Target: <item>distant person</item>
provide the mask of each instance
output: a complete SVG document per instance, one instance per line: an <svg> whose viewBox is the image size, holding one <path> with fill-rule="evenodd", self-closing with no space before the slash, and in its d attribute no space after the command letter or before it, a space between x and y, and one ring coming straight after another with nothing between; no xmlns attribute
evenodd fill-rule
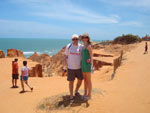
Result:
<svg viewBox="0 0 150 113"><path fill-rule="evenodd" d="M25 84L29 87L32 92L33 90L33 88L29 86L28 81L29 72L29 68L27 66L27 61L23 61L23 66L21 70L21 75L20 79L21 81L22 91L19 93L24 93L25 92L24 83L25 81Z"/></svg>
<svg viewBox="0 0 150 113"><path fill-rule="evenodd" d="M84 100L88 100L91 99L92 85L91 77L91 73L93 65L93 60L92 49L89 35L86 33L82 36L83 45L84 45L82 52L82 56L81 65L82 73L84 80L84 94L83 98Z"/></svg>
<svg viewBox="0 0 150 113"><path fill-rule="evenodd" d="M64 69L67 64L67 68L63 70L66 71L67 69L67 79L69 82L70 99L70 102L73 102L74 100L74 95L73 93L74 81L76 77L78 80L76 86L75 92L75 96L79 96L81 94L78 91L82 83L83 78L81 68L81 55L82 47L83 47L82 45L78 43L79 37L78 35L74 34L72 37L72 43L67 45L65 52Z"/></svg>
<svg viewBox="0 0 150 113"><path fill-rule="evenodd" d="M14 59L14 61L12 61L12 88L18 88L17 83L18 77L19 79L18 66L18 62L17 64L18 60L19 59Z"/></svg>
<svg viewBox="0 0 150 113"><path fill-rule="evenodd" d="M148 45L146 41L145 44L145 50L144 54L147 54L148 52Z"/></svg>

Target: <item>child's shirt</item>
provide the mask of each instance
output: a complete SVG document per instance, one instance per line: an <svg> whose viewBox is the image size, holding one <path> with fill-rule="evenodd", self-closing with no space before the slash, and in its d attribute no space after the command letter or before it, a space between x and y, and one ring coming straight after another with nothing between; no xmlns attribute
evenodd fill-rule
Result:
<svg viewBox="0 0 150 113"><path fill-rule="evenodd" d="M23 76L29 76L29 68L27 66L23 66L21 70L22 72L23 70L24 74ZM22 75L22 74L21 73L21 75Z"/></svg>

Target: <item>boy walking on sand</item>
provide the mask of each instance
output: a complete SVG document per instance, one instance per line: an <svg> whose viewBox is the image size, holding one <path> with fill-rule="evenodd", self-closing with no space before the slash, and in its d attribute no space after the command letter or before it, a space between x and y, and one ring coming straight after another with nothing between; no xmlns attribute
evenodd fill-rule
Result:
<svg viewBox="0 0 150 113"><path fill-rule="evenodd" d="M33 88L29 86L28 81L29 72L29 68L27 66L27 61L23 61L23 66L21 70L21 75L20 79L21 81L22 91L19 93L24 93L25 92L24 85L24 81L25 83L28 87L29 87L32 92L33 90Z"/></svg>
<svg viewBox="0 0 150 113"><path fill-rule="evenodd" d="M17 64L18 60L19 59L14 59L16 60L12 61L12 88L18 88L17 84L17 80L19 75L18 70L18 62Z"/></svg>

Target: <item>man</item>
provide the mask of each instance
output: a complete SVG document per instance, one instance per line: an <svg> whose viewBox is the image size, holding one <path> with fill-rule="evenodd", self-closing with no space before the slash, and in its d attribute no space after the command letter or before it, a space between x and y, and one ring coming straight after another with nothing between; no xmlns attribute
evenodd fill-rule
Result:
<svg viewBox="0 0 150 113"><path fill-rule="evenodd" d="M19 59L14 59L16 60L12 61L12 88L18 88L17 84L17 80L19 75L18 70L18 62L17 64L18 60Z"/></svg>
<svg viewBox="0 0 150 113"><path fill-rule="evenodd" d="M21 81L22 91L19 93L24 93L25 92L24 85L24 81L25 83L28 87L29 87L32 92L33 90L33 89L28 83L29 69L27 66L27 61L23 61L23 66L21 70L21 75L20 79Z"/></svg>
<svg viewBox="0 0 150 113"><path fill-rule="evenodd" d="M63 66L68 65L67 69L68 67L67 79L69 82L70 99L71 102L75 101L74 100L73 93L74 81L76 77L78 80L76 85L75 94L76 96L80 95L78 91L82 83L83 78L81 68L81 54L82 48L83 48L81 44L78 43L79 37L78 35L74 34L72 37L72 43L67 45L65 52L65 65Z"/></svg>

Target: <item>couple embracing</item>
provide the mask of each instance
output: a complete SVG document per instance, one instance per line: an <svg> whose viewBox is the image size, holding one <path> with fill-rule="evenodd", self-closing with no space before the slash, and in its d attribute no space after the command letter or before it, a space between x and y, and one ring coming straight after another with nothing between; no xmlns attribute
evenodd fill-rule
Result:
<svg viewBox="0 0 150 113"><path fill-rule="evenodd" d="M77 42L79 41L79 35L73 35L72 38L72 43L67 45L65 52L65 66L67 65L68 72L67 75L67 79L69 82L70 100L72 103L74 100L74 95L77 96L81 94L78 91L82 83L82 80L84 80L84 96L83 94L82 99L86 101L90 99L91 99L92 86L91 77L91 67L93 67L92 51L90 39L89 35L86 33L80 37L83 43L83 45ZM75 92L73 92L74 86L74 81L76 77L78 80L76 86ZM65 70L65 67L64 68Z"/></svg>

